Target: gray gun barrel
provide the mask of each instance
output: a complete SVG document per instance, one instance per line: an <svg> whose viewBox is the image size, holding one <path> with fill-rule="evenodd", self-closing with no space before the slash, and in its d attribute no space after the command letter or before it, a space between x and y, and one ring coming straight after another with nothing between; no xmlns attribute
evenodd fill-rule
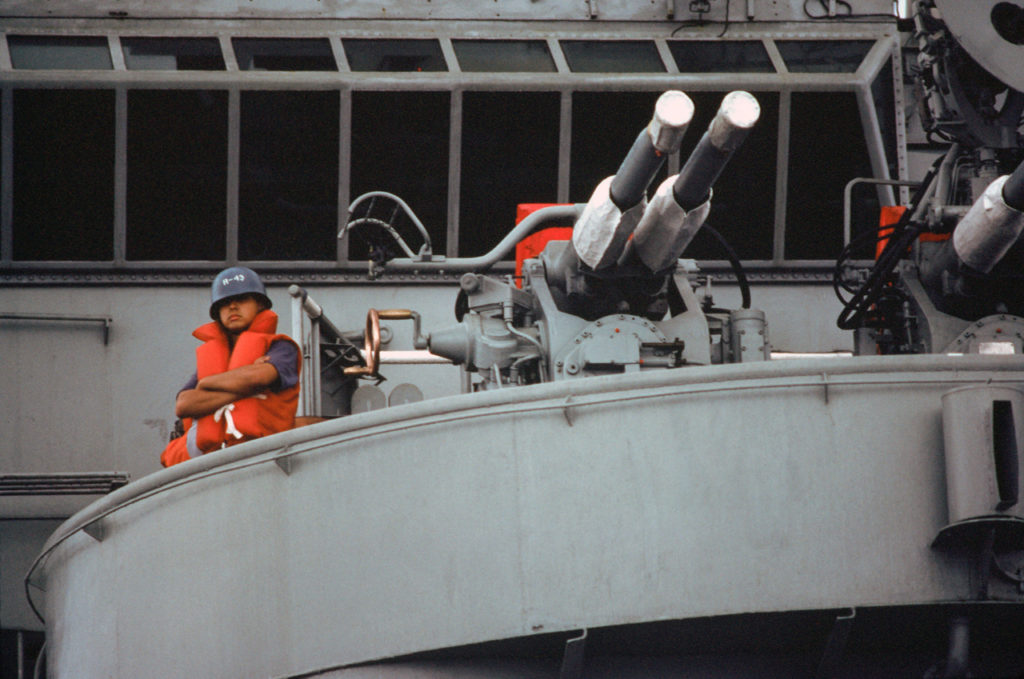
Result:
<svg viewBox="0 0 1024 679"><path fill-rule="evenodd" d="M1024 162L1022 162L1009 177L1003 187L1002 191L1003 199L1009 207L1019 211L1024 211Z"/></svg>
<svg viewBox="0 0 1024 679"><path fill-rule="evenodd" d="M652 120L640 133L616 174L601 181L594 190L583 213L574 225L572 246L580 261L595 270L609 267L615 263L636 227L646 203L646 190L667 156L678 148L693 114L694 107L691 99L681 91L667 91L658 98Z"/></svg>
<svg viewBox="0 0 1024 679"><path fill-rule="evenodd" d="M678 149L694 111L692 100L681 91L669 91L662 94L656 102L654 114L649 124L639 133L630 150L618 169L610 187L610 195L613 202L623 212L638 204L644 197L647 189L663 164L666 157Z"/></svg>
<svg viewBox="0 0 1024 679"><path fill-rule="evenodd" d="M988 273L998 264L1024 231L1024 161L1009 175L1004 175L990 184L956 227L952 239L953 248L961 261L978 271Z"/></svg>
<svg viewBox="0 0 1024 679"><path fill-rule="evenodd" d="M725 96L716 115L677 177L673 187L673 194L679 206L688 211L696 208L706 201L712 186L736 149L740 146L760 116L759 102L750 94L743 91L734 91Z"/></svg>
<svg viewBox="0 0 1024 679"><path fill-rule="evenodd" d="M711 187L734 152L744 140L760 116L760 108L756 99L748 92L736 91L726 95L717 113L677 177L667 179L656 190L635 230L633 239L627 244L619 261L620 266L639 258L651 272L664 271L672 267L704 223L709 212Z"/></svg>

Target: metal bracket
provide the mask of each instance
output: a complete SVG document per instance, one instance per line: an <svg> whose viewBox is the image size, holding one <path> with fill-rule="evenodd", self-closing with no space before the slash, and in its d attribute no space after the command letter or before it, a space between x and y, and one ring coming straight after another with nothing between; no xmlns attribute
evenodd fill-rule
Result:
<svg viewBox="0 0 1024 679"><path fill-rule="evenodd" d="M588 632L585 627L581 632L580 636L568 639L566 644L559 675L559 679L578 679L582 677L585 645Z"/></svg>
<svg viewBox="0 0 1024 679"><path fill-rule="evenodd" d="M571 427L574 425L574 418L572 413L571 406L572 396L570 395L565 398L562 410L563 415L568 425Z"/></svg>
<svg viewBox="0 0 1024 679"><path fill-rule="evenodd" d="M110 327L112 323L112 318L108 316L94 316L51 314L30 314L22 313L4 312L0 314L0 319L5 320L20 320L54 322L88 322L101 323L103 326L103 341L104 345L108 345L109 341Z"/></svg>
<svg viewBox="0 0 1024 679"><path fill-rule="evenodd" d="M815 679L827 679L834 676L844 653L852 626L856 616L856 608L850 608L848 614L837 616L835 620L816 672Z"/></svg>
<svg viewBox="0 0 1024 679"><path fill-rule="evenodd" d="M287 475L291 475L293 468L293 456L290 452L290 448L286 447L272 458L274 461L281 470Z"/></svg>
<svg viewBox="0 0 1024 679"><path fill-rule="evenodd" d="M82 531L94 539L98 542L102 542L105 537L106 532L102 517L97 519L86 524L82 527Z"/></svg>

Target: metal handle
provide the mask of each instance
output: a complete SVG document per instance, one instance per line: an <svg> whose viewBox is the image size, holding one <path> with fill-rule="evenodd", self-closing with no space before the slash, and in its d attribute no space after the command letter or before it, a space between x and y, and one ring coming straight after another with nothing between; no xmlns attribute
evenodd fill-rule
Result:
<svg viewBox="0 0 1024 679"><path fill-rule="evenodd" d="M405 320L413 318L413 311L406 309L384 309L375 311L380 319L391 320Z"/></svg>
<svg viewBox="0 0 1024 679"><path fill-rule="evenodd" d="M380 362L381 341L380 322L380 315L378 311L372 308L368 310L364 340L364 356L365 366L353 366L345 368L344 375L361 375L378 376L378 369Z"/></svg>

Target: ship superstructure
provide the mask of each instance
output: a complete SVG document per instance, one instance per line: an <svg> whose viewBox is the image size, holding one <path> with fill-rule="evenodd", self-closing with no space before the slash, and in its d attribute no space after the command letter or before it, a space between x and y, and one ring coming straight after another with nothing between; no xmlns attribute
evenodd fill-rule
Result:
<svg viewBox="0 0 1024 679"><path fill-rule="evenodd" d="M14 416L4 476L4 557L22 570L3 569L3 636L23 675L45 625L47 676L461 676L1018 676L1024 667L1018 636L1024 622L1024 514L1021 509L1024 312L1017 287L1024 204L1020 8L1009 2L917 1L903 20L888 2L540 2L480 3L127 3L114 9L91 2L9 3L0 13L2 270L15 388L3 397ZM260 271L305 352L301 414L318 422L156 472L174 391L187 374L187 330L213 270L239 261ZM69 367L70 344L91 368ZM55 418L37 415L44 391Z"/></svg>

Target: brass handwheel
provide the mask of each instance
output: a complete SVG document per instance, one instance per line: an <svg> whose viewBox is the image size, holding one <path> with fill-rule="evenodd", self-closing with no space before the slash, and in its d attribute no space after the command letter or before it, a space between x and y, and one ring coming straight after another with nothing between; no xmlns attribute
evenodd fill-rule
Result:
<svg viewBox="0 0 1024 679"><path fill-rule="evenodd" d="M370 308L368 312L364 337L364 366L352 366L345 369L344 373L348 375L366 375L378 378L378 371L380 363L381 341L380 319L399 320L411 318L413 312L403 309L378 310Z"/></svg>

